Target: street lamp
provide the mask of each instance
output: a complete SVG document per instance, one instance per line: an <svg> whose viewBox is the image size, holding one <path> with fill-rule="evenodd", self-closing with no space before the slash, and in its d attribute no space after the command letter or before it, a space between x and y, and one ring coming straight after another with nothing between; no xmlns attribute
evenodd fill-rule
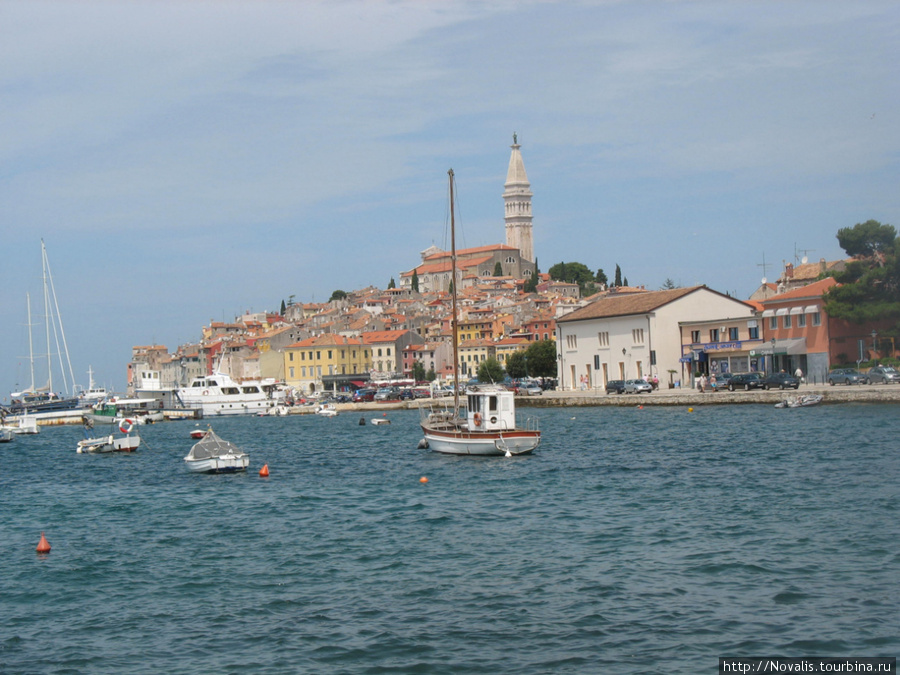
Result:
<svg viewBox="0 0 900 675"><path fill-rule="evenodd" d="M873 356L877 358L877 334L878 336L877 330L873 329L871 334L873 341Z"/></svg>
<svg viewBox="0 0 900 675"><path fill-rule="evenodd" d="M777 339L773 338L771 339L772 351L771 363L772 369L772 374L776 373L775 372L775 348L776 340Z"/></svg>

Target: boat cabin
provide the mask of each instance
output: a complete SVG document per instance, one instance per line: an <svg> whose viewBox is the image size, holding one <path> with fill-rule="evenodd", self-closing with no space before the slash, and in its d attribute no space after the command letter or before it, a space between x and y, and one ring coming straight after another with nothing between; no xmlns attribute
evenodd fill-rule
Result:
<svg viewBox="0 0 900 675"><path fill-rule="evenodd" d="M467 422L470 430L497 431L511 430L516 428L514 397L513 392L497 385L476 385L468 388L466 392L467 404Z"/></svg>

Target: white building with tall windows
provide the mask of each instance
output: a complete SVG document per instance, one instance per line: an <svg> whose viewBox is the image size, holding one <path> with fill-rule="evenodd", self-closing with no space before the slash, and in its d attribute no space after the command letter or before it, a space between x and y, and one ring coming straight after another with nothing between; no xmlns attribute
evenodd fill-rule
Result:
<svg viewBox="0 0 900 675"><path fill-rule="evenodd" d="M610 294L556 320L559 385L560 389L605 388L607 381L657 376L660 382L668 381L669 370L681 372L682 344L680 322L712 320L721 317L754 317L754 306L702 286L684 288L623 295Z"/></svg>

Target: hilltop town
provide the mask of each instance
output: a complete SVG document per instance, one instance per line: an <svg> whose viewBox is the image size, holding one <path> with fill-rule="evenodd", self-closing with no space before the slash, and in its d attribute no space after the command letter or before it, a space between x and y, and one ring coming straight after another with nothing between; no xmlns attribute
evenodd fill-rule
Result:
<svg viewBox="0 0 900 675"><path fill-rule="evenodd" d="M419 263L399 273L400 286L335 292L327 303L283 302L279 311L243 314L230 323L212 321L202 328L200 341L180 346L171 354L165 345L134 346L128 370L128 390L133 394L184 387L193 378L220 371L239 381L263 379L280 382L302 394L353 389L369 384L400 379L447 380L453 373L450 288L453 283L458 295L459 376L470 379L489 358L505 367L511 356L542 340L554 342L558 388L604 390L610 381L644 378L669 388L694 386L696 378L742 372L800 371L808 382L827 382L832 367L898 357L891 320L853 323L827 315L823 295L837 283L831 275L844 269L850 260L787 263L777 281L763 284L749 299L741 300L702 285L654 290L598 279L587 284L555 280L537 268L533 244L532 193L518 141L514 135L504 192L506 243L457 250L457 274L452 276L451 254L434 246L420 253Z"/></svg>

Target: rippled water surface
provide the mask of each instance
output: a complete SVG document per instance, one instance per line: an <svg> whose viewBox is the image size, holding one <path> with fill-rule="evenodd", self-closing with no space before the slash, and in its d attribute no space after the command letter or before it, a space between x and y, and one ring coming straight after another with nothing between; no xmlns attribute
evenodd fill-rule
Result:
<svg viewBox="0 0 900 675"><path fill-rule="evenodd" d="M544 441L533 457L456 459L417 449L420 433L415 412L390 412L391 425L359 426L359 413L336 417L238 418L211 421L218 434L249 451L252 465L246 475L191 475L183 464L193 423L173 422L142 428L145 446L132 456L76 455L80 428L56 428L0 446L0 671L54 673L714 673L719 656L896 656L900 645L900 480L900 425L897 406L847 404L794 410L748 405L701 408L574 408L519 411L540 417ZM34 553L42 530L53 547L49 556ZM268 462L270 477L257 475Z"/></svg>

